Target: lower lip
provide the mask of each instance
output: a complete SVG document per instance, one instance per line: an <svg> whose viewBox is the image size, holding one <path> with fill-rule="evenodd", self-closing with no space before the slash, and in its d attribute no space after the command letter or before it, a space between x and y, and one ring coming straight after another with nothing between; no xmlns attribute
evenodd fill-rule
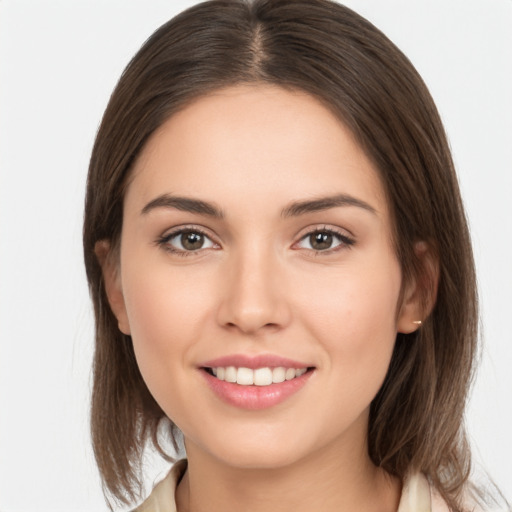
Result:
<svg viewBox="0 0 512 512"><path fill-rule="evenodd" d="M210 388L217 396L225 402L233 406L244 409L253 410L259 410L272 407L281 403L302 389L312 375L313 370L309 370L304 374L291 380L265 386L247 385L241 385L220 380L210 374L204 370L200 370Z"/></svg>

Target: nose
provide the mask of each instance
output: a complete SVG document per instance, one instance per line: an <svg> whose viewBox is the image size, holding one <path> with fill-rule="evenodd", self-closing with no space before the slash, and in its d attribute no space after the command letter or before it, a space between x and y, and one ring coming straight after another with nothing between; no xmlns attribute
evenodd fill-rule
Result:
<svg viewBox="0 0 512 512"><path fill-rule="evenodd" d="M225 263L230 266L221 285L221 301L218 311L218 322L222 327L248 334L254 335L266 332L277 331L287 326L291 318L290 304L287 299L287 289L282 268L276 258L253 251L247 251L252 254L242 254Z"/></svg>

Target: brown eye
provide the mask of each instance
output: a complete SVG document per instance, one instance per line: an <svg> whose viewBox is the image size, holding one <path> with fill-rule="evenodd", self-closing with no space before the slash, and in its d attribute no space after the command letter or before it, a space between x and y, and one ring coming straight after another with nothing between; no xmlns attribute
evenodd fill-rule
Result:
<svg viewBox="0 0 512 512"><path fill-rule="evenodd" d="M183 229L166 235L159 239L158 243L167 250L174 253L183 254L195 252L205 249L215 248L218 247L208 236L197 230L189 229Z"/></svg>
<svg viewBox="0 0 512 512"><path fill-rule="evenodd" d="M312 249L319 251L330 249L332 247L334 238L332 234L328 232L317 232L309 235L309 242Z"/></svg>
<svg viewBox="0 0 512 512"><path fill-rule="evenodd" d="M192 251L197 250L202 248L204 244L205 238L201 233L193 232L186 232L181 234L180 240L182 247L186 250Z"/></svg>
<svg viewBox="0 0 512 512"><path fill-rule="evenodd" d="M301 249L307 249L316 252L326 252L351 246L356 242L352 239L345 235L329 229L322 229L320 230L316 230L307 234L297 243L295 247Z"/></svg>

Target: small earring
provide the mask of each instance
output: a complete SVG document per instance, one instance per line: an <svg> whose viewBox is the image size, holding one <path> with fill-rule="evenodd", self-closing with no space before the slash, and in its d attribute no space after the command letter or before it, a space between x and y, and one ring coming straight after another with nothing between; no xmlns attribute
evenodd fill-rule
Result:
<svg viewBox="0 0 512 512"><path fill-rule="evenodd" d="M416 325L420 326L422 325L422 321L421 320L418 320L411 322Z"/></svg>

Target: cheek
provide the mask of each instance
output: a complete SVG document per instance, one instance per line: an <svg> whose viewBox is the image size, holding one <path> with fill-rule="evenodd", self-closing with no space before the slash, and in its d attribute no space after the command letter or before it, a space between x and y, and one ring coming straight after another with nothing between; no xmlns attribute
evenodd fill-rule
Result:
<svg viewBox="0 0 512 512"><path fill-rule="evenodd" d="M303 293L297 293L301 298L303 309L311 312L310 319L319 319L315 323L327 333L344 336L358 338L358 332L375 329L385 331L396 331L396 315L401 283L401 273L398 263L392 259L388 263L381 262L381 265L352 265L328 272L323 275L316 274L311 276L310 282L304 282Z"/></svg>
<svg viewBox="0 0 512 512"><path fill-rule="evenodd" d="M158 397L158 388L168 386L169 374L178 379L180 369L191 364L191 356L205 326L211 311L211 281L196 275L193 280L186 271L165 265L137 264L136 261L127 263L123 286L123 290L135 353L140 370L152 392Z"/></svg>
<svg viewBox="0 0 512 512"><path fill-rule="evenodd" d="M369 394L376 393L387 371L396 339L396 314L401 282L401 274L399 266L395 259L390 257L388 261L379 264L355 266L340 269L337 273L322 281L308 287L315 292L303 295L303 322L314 338L322 344L327 358L326 364L334 369L333 376L352 382L361 388L366 388Z"/></svg>

